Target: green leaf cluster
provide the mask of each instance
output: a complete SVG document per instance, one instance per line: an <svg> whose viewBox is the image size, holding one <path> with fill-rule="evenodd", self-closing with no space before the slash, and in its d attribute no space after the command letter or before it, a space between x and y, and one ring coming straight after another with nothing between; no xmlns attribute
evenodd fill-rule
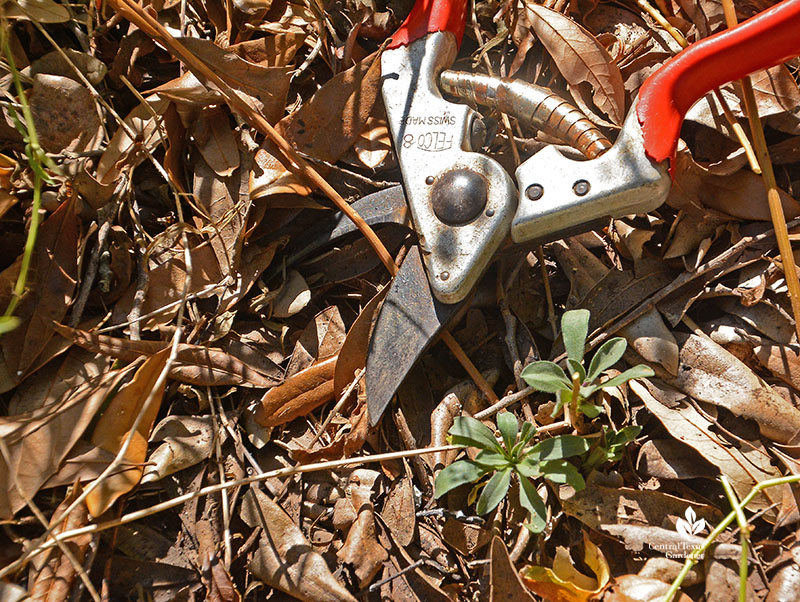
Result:
<svg viewBox="0 0 800 602"><path fill-rule="evenodd" d="M603 426L602 435L600 440L600 444L593 448L584 462L582 468L587 471L597 468L608 462L617 462L622 458L625 447L638 436L642 429L642 426L628 426L624 427L618 431L615 431Z"/></svg>
<svg viewBox="0 0 800 602"><path fill-rule="evenodd" d="M542 440L533 445L528 445L536 432L534 425L527 421L523 423L521 429L515 416L507 411L497 415L497 426L501 441L497 439L492 430L481 422L471 417L456 417L448 438L452 444L473 447L480 449L474 460L462 460L455 462L440 472L435 481L435 494L437 498L464 484L476 483L469 499L477 497L476 511L480 516L491 512L507 494L513 474L517 476L520 485L519 492L520 503L530 514L530 522L525 526L535 533L541 532L546 525L546 508L535 487L533 479L544 478L558 484L568 483L577 490L585 488L585 482L575 466L565 459L583 454L589 450L589 443L582 437L571 435L563 435Z"/></svg>
<svg viewBox="0 0 800 602"><path fill-rule="evenodd" d="M562 317L562 337L567 354L566 364L568 372L556 363L549 361L537 361L530 364L522 370L521 375L527 384L541 391L556 394L557 402L553 415L557 415L565 404L573 404L577 410L590 418L594 418L602 411L602 407L588 402L592 395L601 388L618 386L632 379L654 376L654 372L648 366L638 365L629 369L614 377L601 382L600 378L605 371L613 366L622 358L627 346L626 340L618 336L605 342L596 352L592 358L587 369L584 365L584 354L589 322L590 312L585 309L566 311Z"/></svg>

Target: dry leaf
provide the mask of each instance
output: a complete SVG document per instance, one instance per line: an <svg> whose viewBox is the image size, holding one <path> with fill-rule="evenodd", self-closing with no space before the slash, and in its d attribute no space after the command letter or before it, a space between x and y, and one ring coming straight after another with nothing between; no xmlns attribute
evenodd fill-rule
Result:
<svg viewBox="0 0 800 602"><path fill-rule="evenodd" d="M297 417L307 415L321 405L333 400L333 377L338 355L312 365L289 378L282 384L269 390L262 399L255 412L255 418L258 423L264 426L276 426L287 423Z"/></svg>
<svg viewBox="0 0 800 602"><path fill-rule="evenodd" d="M33 558L31 574L29 578L29 592L30 600L38 602L57 602L69 599L76 592L72 591L79 579L74 565L70 559L66 557L60 549L56 548ZM88 514L85 505L81 504L56 524L51 521L49 526L53 529L52 534L57 535L66 531L86 526L88 522ZM79 563L83 563L95 534L84 534L65 542L73 556ZM79 488L75 487L54 511L52 518L59 517L79 495Z"/></svg>
<svg viewBox="0 0 800 602"><path fill-rule="evenodd" d="M311 300L311 292L305 280L297 270L290 270L287 274L286 280L277 293L273 301L272 308L272 315L276 318L288 318L302 311Z"/></svg>
<svg viewBox="0 0 800 602"><path fill-rule="evenodd" d="M121 171L134 168L146 158L143 149L152 152L164 141L163 132L159 126L159 117L165 113L169 104L169 100L154 94L145 98L145 102L133 109L124 119L129 131L136 137L132 139L122 127L117 130L107 146L97 165L96 177L100 184L108 184L118 179Z"/></svg>
<svg viewBox="0 0 800 602"><path fill-rule="evenodd" d="M38 74L33 79L33 85L30 97L30 102L37 134L44 149L55 154L63 151L81 152L93 149L98 145L102 132L93 97L84 85L66 77L56 75Z"/></svg>
<svg viewBox="0 0 800 602"><path fill-rule="evenodd" d="M610 580L610 572L608 564L600 548L594 545L584 533L584 562L595 574L594 578L582 574L575 567L568 549L562 546L557 547L552 569L539 566L527 566L521 570L522 581L528 589L548 600L563 602L588 602L604 589Z"/></svg>
<svg viewBox="0 0 800 602"><path fill-rule="evenodd" d="M153 430L150 441L163 442L149 456L141 480L142 484L157 481L169 475L194 465L210 457L214 450L215 437L219 437L221 445L227 437L227 431L223 428L215 436L213 416L166 416Z"/></svg>
<svg viewBox="0 0 800 602"><path fill-rule="evenodd" d="M300 530L281 507L263 492L251 487L244 495L242 517L251 527L260 526L263 530L259 545L249 565L249 569L256 578L305 602L356 602L355 598L333 577L324 559L311 545Z"/></svg>
<svg viewBox="0 0 800 602"><path fill-rule="evenodd" d="M621 125L626 113L624 85L620 71L605 48L586 30L568 17L554 10L527 1L514 34L515 41L519 44L524 37L526 28L530 28L545 47L561 73L570 85L575 94L576 100L580 102L580 92L588 92L593 100L595 105L606 114L613 124Z"/></svg>
<svg viewBox="0 0 800 602"><path fill-rule="evenodd" d="M723 407L737 416L756 421L762 435L779 443L788 443L800 434L800 411L787 402L762 381L743 363L730 353L707 337L679 334L678 340L681 345L680 366L677 377L664 380L693 398Z"/></svg>
<svg viewBox="0 0 800 602"><path fill-rule="evenodd" d="M0 419L0 433L10 451L10 465L6 464L5 458L0 458L0 517L9 519L25 504L24 499L33 497L49 478L57 472L65 458L94 418L109 393L117 387L128 370L108 372L67 392L58 400L41 408L22 414Z"/></svg>
<svg viewBox="0 0 800 602"><path fill-rule="evenodd" d="M490 602L508 602L512 601L525 602L533 602L533 598L526 589L509 555L507 548L500 537L496 536L492 539L490 558L491 563L490 588Z"/></svg>
<svg viewBox="0 0 800 602"><path fill-rule="evenodd" d="M199 119L192 123L191 133L198 149L208 165L218 176L225 177L229 176L239 167L240 161L239 150L236 138L230 124L228 115L220 109L216 107L203 110ZM195 193L198 201L207 207L209 203L204 195Z"/></svg>
<svg viewBox="0 0 800 602"><path fill-rule="evenodd" d="M33 255L26 293L15 313L23 322L15 331L4 334L0 341L7 366L18 380L30 369L53 335L52 323L63 320L72 300L78 275L78 251L80 224L76 214L77 198L65 202L47 219L41 224ZM11 274L15 281L20 264L15 264L3 271L3 277ZM7 291L3 291L2 307L7 307L9 297Z"/></svg>
<svg viewBox="0 0 800 602"><path fill-rule="evenodd" d="M262 359L262 363L271 369L266 373L254 368L221 349L205 346L182 343L178 345L176 361L170 366L169 377L178 381L201 386L237 386L265 388L278 384L282 379L281 369L269 360ZM84 348L128 362L143 356L148 357L157 354L170 346L169 342L153 341L136 341L111 337L73 329L60 325L54 325L58 333Z"/></svg>
<svg viewBox="0 0 800 602"><path fill-rule="evenodd" d="M71 17L70 13L67 8L58 3L53 0L6 0L0 7L5 17L12 19L18 18L32 20L43 24L48 23L61 23L69 21Z"/></svg>
<svg viewBox="0 0 800 602"><path fill-rule="evenodd" d="M769 455L760 443L755 441L738 442L727 439L716 433L712 423L685 401L674 401L669 408L655 398L645 386L637 382L631 381L630 386L632 391L640 397L647 407L664 425L671 436L695 449L707 460L729 478L734 489L740 497L744 497L756 483L780 476L779 471L771 464ZM748 509L759 510L774 502L774 491L766 490L763 494L757 497L748 505Z"/></svg>
<svg viewBox="0 0 800 602"><path fill-rule="evenodd" d="M93 444L112 453L116 454L129 434L134 420L152 392L152 398L124 456L125 463L133 466L112 474L90 492L86 500L86 504L92 516L96 517L104 513L119 497L132 489L139 483L143 470L149 436L159 410L164 391L164 382L155 389L159 377L169 357L169 348L146 359L140 366L131 381L124 385L114 396L96 425L91 440Z"/></svg>

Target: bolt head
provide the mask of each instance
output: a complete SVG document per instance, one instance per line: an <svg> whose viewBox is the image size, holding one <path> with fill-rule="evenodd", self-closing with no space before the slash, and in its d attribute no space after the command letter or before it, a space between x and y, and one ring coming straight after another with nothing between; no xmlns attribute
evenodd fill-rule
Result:
<svg viewBox="0 0 800 602"><path fill-rule="evenodd" d="M534 201L538 200L543 197L544 191L543 187L539 184L532 184L526 188L525 193L526 197L530 200Z"/></svg>
<svg viewBox="0 0 800 602"><path fill-rule="evenodd" d="M573 188L574 193L578 196L583 196L587 194L590 189L590 185L588 181L584 180L579 180L574 183Z"/></svg>

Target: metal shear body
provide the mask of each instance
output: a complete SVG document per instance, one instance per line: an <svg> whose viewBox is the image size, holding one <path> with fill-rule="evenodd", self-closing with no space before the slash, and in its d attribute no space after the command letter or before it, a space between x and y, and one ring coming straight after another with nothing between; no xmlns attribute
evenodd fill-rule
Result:
<svg viewBox="0 0 800 602"><path fill-rule="evenodd" d="M671 186L669 166L674 154L683 117L692 104L713 88L800 54L800 0L786 0L735 28L707 38L680 53L646 80L613 146L599 145L596 158L579 162L551 145L532 156L516 170L517 187L497 161L480 153L483 125L479 114L470 107L445 100L440 91L439 76L453 63L465 28L466 0L419 0L382 55L382 92L395 148L400 164L405 195L419 240L419 250L408 255L395 278L374 327L366 365L367 400L372 424L377 422L411 366L459 308L508 236L516 243L554 240L566 231L584 230L597 221L654 210L664 202ZM575 139L586 138L587 149L593 146L591 127L582 126ZM446 90L458 89L458 76L441 78ZM489 86L489 96L501 93ZM512 94L508 85L502 94Z"/></svg>

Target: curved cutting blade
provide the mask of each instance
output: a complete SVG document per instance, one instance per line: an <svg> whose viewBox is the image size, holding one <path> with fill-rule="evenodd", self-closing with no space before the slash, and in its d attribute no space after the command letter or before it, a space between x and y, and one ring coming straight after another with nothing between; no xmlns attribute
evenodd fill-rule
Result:
<svg viewBox="0 0 800 602"><path fill-rule="evenodd" d="M437 300L432 293L423 265L419 248L414 246L409 251L391 286L374 326L368 349L365 375L367 402L371 425L376 424L408 373L442 328L450 322L466 304L467 300L454 304L444 304Z"/></svg>

